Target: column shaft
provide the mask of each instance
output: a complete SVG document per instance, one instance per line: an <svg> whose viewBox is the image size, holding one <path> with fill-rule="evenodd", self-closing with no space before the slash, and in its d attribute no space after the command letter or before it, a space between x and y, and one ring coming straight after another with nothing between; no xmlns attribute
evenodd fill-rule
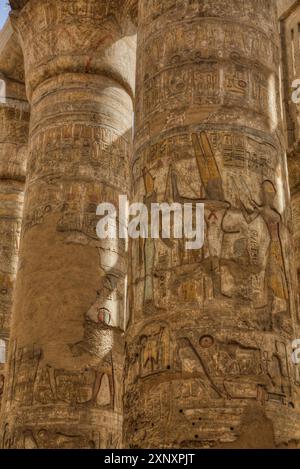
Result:
<svg viewBox="0 0 300 469"><path fill-rule="evenodd" d="M299 210L300 192L300 103L295 102L293 96L299 97L299 93L296 89L292 89L293 82L300 79L300 6L294 1L294 5L286 4L284 9L282 5L282 14L280 22L281 28L282 64L283 90L283 105L285 120L285 130L287 143L289 178L291 194L293 222L293 231L295 247L295 260L298 277L298 295L300 292L300 214Z"/></svg>
<svg viewBox="0 0 300 469"><path fill-rule="evenodd" d="M275 2L255 0L233 1L210 0L185 2L142 0L139 4L135 153L133 165L134 199L149 206L152 202L205 203L205 244L202 250L186 251L185 240L149 240L132 244L133 262L131 288L132 302L130 323L126 343L126 390L124 399L126 447L202 448L221 447L274 447L299 439L299 383L291 359L291 346L296 318L294 287L295 279L290 240L290 212L285 155L279 116L279 65L277 20Z"/></svg>
<svg viewBox="0 0 300 469"><path fill-rule="evenodd" d="M5 366L10 330L10 325L13 297L13 292L17 268L19 243L23 208L25 178L29 117L29 106L26 100L24 85L1 79L2 91L0 110L0 403L4 387L5 375Z"/></svg>
<svg viewBox="0 0 300 469"><path fill-rule="evenodd" d="M96 233L98 203L107 202L117 206L119 193L129 196L129 165L132 113L132 94L135 70L134 31L122 11L121 2L91 1L86 2L57 0L38 2L28 2L15 19L15 27L21 39L25 62L27 92L32 105L29 145L28 180L26 189L19 269L15 296L9 364L9 379L5 391L5 409L3 435L3 447L11 448L116 448L121 446L122 424L122 401L123 335L125 318L127 258L124 242L99 240Z"/></svg>

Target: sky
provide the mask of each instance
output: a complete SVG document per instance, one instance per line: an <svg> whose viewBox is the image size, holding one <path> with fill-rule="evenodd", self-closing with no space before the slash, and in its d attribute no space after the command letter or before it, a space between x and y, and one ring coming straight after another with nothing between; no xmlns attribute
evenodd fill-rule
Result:
<svg viewBox="0 0 300 469"><path fill-rule="evenodd" d="M8 0L0 0L0 28L2 28L8 16L9 10L8 4Z"/></svg>

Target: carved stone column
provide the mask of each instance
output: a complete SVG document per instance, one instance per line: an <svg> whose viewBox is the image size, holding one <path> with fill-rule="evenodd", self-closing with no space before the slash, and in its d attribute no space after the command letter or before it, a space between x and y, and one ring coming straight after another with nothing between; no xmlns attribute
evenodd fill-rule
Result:
<svg viewBox="0 0 300 469"><path fill-rule="evenodd" d="M99 203L110 202L117 206L119 193L129 196L129 158L131 138L132 101L135 73L135 31L124 10L122 1L97 0L53 0L41 1L29 0L20 12L15 12L14 22L24 53L27 92L32 108L29 144L28 178L25 199L19 270L15 294L11 342L9 357L9 379L5 391L5 409L3 435L3 446L17 448L115 448L121 446L122 416L123 333L125 320L127 256L124 241L101 241L96 235L96 210Z"/></svg>
<svg viewBox="0 0 300 469"><path fill-rule="evenodd" d="M295 259L298 276L298 293L300 293L300 213L299 209L300 193L300 102L296 103L293 99L293 94L295 91L295 97L299 99L300 94L297 90L292 88L293 82L300 79L300 4L296 1L282 1L279 8L281 30L283 93L283 106L285 121L285 129L287 144L289 175L291 193L293 220L295 251Z"/></svg>
<svg viewBox="0 0 300 469"><path fill-rule="evenodd" d="M26 100L24 85L5 79L1 79L0 116L0 345L1 349L0 356L0 404L4 387L6 354L9 337L10 324L13 296L13 291L17 269L18 254L24 195L25 173L27 150L29 115L29 106Z"/></svg>
<svg viewBox="0 0 300 469"><path fill-rule="evenodd" d="M185 240L148 240L134 244L131 289L132 302L130 323L126 344L126 391L124 400L126 447L178 447L193 448L230 447L255 448L280 446L299 439L299 384L291 359L291 346L296 318L294 287L295 281L290 240L290 204L288 192L285 154L279 117L278 38L275 2L256 0L233 1L213 0L196 1L172 0L166 1L142 0L139 4L135 155L133 165L134 198L150 206L151 202L205 202L205 245L201 251L185 251Z"/></svg>

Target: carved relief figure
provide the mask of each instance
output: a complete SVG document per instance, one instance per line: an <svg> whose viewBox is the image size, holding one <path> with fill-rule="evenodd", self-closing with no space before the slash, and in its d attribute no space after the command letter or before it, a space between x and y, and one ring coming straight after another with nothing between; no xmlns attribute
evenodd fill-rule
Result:
<svg viewBox="0 0 300 469"><path fill-rule="evenodd" d="M263 220L268 230L270 242L267 254L267 261L265 277L265 286L272 294L273 298L277 300L277 304L274 305L275 312L286 312L289 305L289 301L288 278L284 258L280 231L281 227L281 216L275 207L275 200L277 193L275 186L271 181L266 180L262 184L262 203L260 204L251 198L252 211L251 213L243 206L243 212L246 222L250 224L259 217Z"/></svg>
<svg viewBox="0 0 300 469"><path fill-rule="evenodd" d="M225 199L222 178L214 155L213 150L206 132L201 132L199 136L193 133L192 139L198 167L202 185L205 191L205 218L207 229L207 241L211 262L211 266L215 296L221 295L220 259L221 258L223 238L224 235L222 227L223 219L230 205Z"/></svg>
<svg viewBox="0 0 300 469"><path fill-rule="evenodd" d="M174 344L172 344L171 335L169 328L165 323L160 321L156 323L150 323L142 330L138 339L126 349L128 360L126 366L126 373L130 378L130 382L133 383L138 379L142 379L155 374L164 373L172 371L175 365Z"/></svg>

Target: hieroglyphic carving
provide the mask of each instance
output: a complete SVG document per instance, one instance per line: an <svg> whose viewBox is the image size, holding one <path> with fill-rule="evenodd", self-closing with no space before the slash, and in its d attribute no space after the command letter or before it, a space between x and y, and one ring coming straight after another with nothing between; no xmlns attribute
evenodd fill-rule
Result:
<svg viewBox="0 0 300 469"><path fill-rule="evenodd" d="M16 278L24 194L24 187L27 156L27 145L29 121L29 107L27 102L21 99L24 95L24 85L5 79L5 88L8 94L8 100L5 94L0 105L0 339L5 344L5 348L2 352L0 367L0 404L4 390L6 354L6 346L9 339L14 287Z"/></svg>
<svg viewBox="0 0 300 469"><path fill-rule="evenodd" d="M135 29L130 20L131 5L117 0L51 1L46 3L28 3L12 20L23 50L26 74L26 87L31 106L31 119L27 176L18 282L15 297L14 340L23 345L10 352L8 394L3 422L8 423L9 447L89 448L116 447L121 445L122 421L121 389L123 333L126 317L127 289L127 253L125 241L99 240L95 228L99 219L95 214L101 201L117 204L119 194L130 196L130 151L135 69ZM25 328L18 327L22 321Z"/></svg>
<svg viewBox="0 0 300 469"><path fill-rule="evenodd" d="M47 429L42 426L38 429L29 427L23 431L19 430L15 432L15 434L10 433L9 427L7 423L2 444L4 449L9 449L13 448L22 449L89 449L102 449L107 448L118 449L120 446L120 441L114 437L111 433L104 433L100 434L96 432L91 432L88 428L84 433L76 432L72 433L67 427L63 427L60 429Z"/></svg>
<svg viewBox="0 0 300 469"><path fill-rule="evenodd" d="M299 104L292 94L294 89L293 87L300 75L299 60L299 35L300 7L297 2L289 3L291 2L279 1L280 17L280 32L282 60L281 66L284 122L287 145L287 149L289 177L289 181L291 196L291 205L293 221L294 253L298 278L298 303L299 301L300 274L299 237L299 156L300 122L299 117Z"/></svg>
<svg viewBox="0 0 300 469"><path fill-rule="evenodd" d="M137 242L132 242L132 318L127 335L125 415L126 444L133 447L210 447L237 442L246 431L244 417L250 408L260 411L262 431L265 414L274 427L275 445L296 436L277 426L277 419L287 422L292 411L296 420L297 383L288 364L289 344L292 337L295 308L293 264L290 249L288 193L278 105L279 88L276 13L273 3L256 1L257 11L248 0L228 2L170 0L166 2L146 0L140 4L135 151L132 170L135 200L143 202L154 195L157 202L205 203L205 245L200 252L186 252L183 241L171 239L169 245L157 239L148 242L148 249ZM149 311L145 303L145 284L153 305L149 324ZM165 349L169 351L169 368L160 365ZM163 339L166 329L172 341L168 349ZM149 180L148 187L144 183L146 173ZM157 411L152 413L153 400ZM132 399L138 403L133 410Z"/></svg>
<svg viewBox="0 0 300 469"><path fill-rule="evenodd" d="M277 105L279 92L276 2L261 0L163 0L142 0L139 7L140 43L136 108L136 153L133 163L134 198L150 207L151 202L205 203L206 242L202 251L185 252L183 240L149 239L133 243L130 307L131 319L127 339L125 410L125 434L130 447L210 447L237 441L247 429L245 414L253 412L252 417L268 415L269 437L276 444L300 438L292 422L297 420L299 376L292 373L287 360L295 310L288 212L288 197ZM96 238L96 206L102 200L116 204L119 193L129 194L129 131L133 82L132 25L121 16L125 13L136 19L137 1L104 0L31 2L11 0L12 7L25 9L11 17L23 46L28 94L33 108L19 284L16 296L14 335L24 344L11 353L7 408L2 445L7 448L95 448L120 447L120 398L122 333L126 322L127 254L125 242L102 242ZM3 297L11 299L13 277L5 272L1 277ZM22 149L10 160L10 170L19 175ZM13 245L9 232L2 258ZM257 442L263 435L258 418ZM9 230L20 229L13 222Z"/></svg>
<svg viewBox="0 0 300 469"><path fill-rule="evenodd" d="M135 344L127 348L127 366L126 371L129 377L129 382L134 383L138 378L141 379L151 376L167 372L174 372L176 359L174 346L171 333L167 324L162 322L149 322L140 333L140 335Z"/></svg>
<svg viewBox="0 0 300 469"><path fill-rule="evenodd" d="M105 417L99 420L99 428L101 428L101 435L94 444L90 443L93 439L87 441L80 429L72 433L72 418L68 418L64 412L64 406L67 404L72 414L77 411L84 415L87 411L104 412L108 416L119 406L113 364L113 358L111 353L107 356L99 360L98 365L75 371L55 368L43 362L44 355L42 350L38 347L30 348L19 348L15 345L12 359L13 373L10 377L8 390L12 400L12 408L22 405L40 409L39 412L48 412L47 407L56 405L55 415L58 419L60 414L64 415L64 421L56 428L52 424L48 427L42 422L37 422L39 429L32 429L31 419L34 418L34 412L29 412L27 425L15 428L13 436L13 442L2 444L8 448L14 447L27 449L40 448L87 448L116 447L120 444L119 436L112 421L108 429ZM104 444L103 439L107 439Z"/></svg>

